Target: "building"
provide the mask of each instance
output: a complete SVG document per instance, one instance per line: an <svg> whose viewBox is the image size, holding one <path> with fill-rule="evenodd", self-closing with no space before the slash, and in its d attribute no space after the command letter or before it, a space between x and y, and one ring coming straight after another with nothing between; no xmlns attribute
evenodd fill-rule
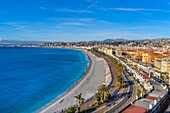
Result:
<svg viewBox="0 0 170 113"><path fill-rule="evenodd" d="M137 113L135 112L140 113L147 113L147 109L143 107L135 105L132 104L129 108L128 106L128 109L127 109L121 113Z"/></svg>
<svg viewBox="0 0 170 113"><path fill-rule="evenodd" d="M144 50L142 53L142 62L147 64L150 65L153 61L154 63L155 53L154 55L153 50Z"/></svg>
<svg viewBox="0 0 170 113"><path fill-rule="evenodd" d="M161 72L164 73L168 73L168 68L169 66L167 65L170 65L170 63L167 59L163 59L161 63Z"/></svg>
<svg viewBox="0 0 170 113"><path fill-rule="evenodd" d="M154 61L154 70L160 72L161 72L162 60L162 58L160 57L156 57Z"/></svg>
<svg viewBox="0 0 170 113"><path fill-rule="evenodd" d="M110 55L112 55L113 50L110 48L106 48L105 54Z"/></svg>
<svg viewBox="0 0 170 113"><path fill-rule="evenodd" d="M148 59L148 53L144 52L142 54L142 61L143 63L147 63Z"/></svg>
<svg viewBox="0 0 170 113"><path fill-rule="evenodd" d="M155 106L156 108L159 104L157 103L160 103L161 99L165 96L165 94L161 92L157 92L153 91L154 92L148 93L146 97L142 97L141 99L137 100L130 106L124 110L123 111L122 113L148 113L150 111L155 110Z"/></svg>
<svg viewBox="0 0 170 113"><path fill-rule="evenodd" d="M111 49L113 48L102 47L97 49L99 50L98 51L102 52L108 55L112 55L113 50Z"/></svg>
<svg viewBox="0 0 170 113"><path fill-rule="evenodd" d="M122 55L122 50L120 49L118 49L114 52L116 52L116 56L117 56L121 57Z"/></svg>

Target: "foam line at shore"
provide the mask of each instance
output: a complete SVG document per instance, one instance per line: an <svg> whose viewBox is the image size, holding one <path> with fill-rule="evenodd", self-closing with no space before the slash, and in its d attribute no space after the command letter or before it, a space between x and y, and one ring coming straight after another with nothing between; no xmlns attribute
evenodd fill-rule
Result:
<svg viewBox="0 0 170 113"><path fill-rule="evenodd" d="M86 56L86 60L88 60L88 65L83 75L69 88L64 92L58 96L50 102L43 107L39 109L36 111L34 112L42 112L43 110L51 105L56 102L63 98L66 94L70 92L80 81L81 83L81 79L82 81L86 75L91 67L92 65L92 61L88 54L87 55L86 51L82 50L82 51Z"/></svg>
<svg viewBox="0 0 170 113"><path fill-rule="evenodd" d="M53 112L60 111L62 109L64 109L73 105L75 105L76 100L75 102L74 96L80 93L82 93L84 98L87 99L90 97L92 97L97 90L99 86L105 82L106 73L109 73L107 72L106 71L106 66L109 66L107 65L106 65L103 58L99 58L95 56L95 55L90 52L86 51L83 51L84 55L85 53L86 55L89 60L89 65L84 74L72 87L59 97L60 98L55 99L47 105L38 111L38 112L43 113ZM59 103L59 100L61 100L64 99L64 103L63 101L60 105Z"/></svg>

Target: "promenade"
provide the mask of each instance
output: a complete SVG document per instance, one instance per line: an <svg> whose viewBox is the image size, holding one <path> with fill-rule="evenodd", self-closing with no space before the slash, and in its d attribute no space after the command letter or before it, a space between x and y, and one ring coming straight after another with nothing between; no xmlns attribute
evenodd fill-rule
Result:
<svg viewBox="0 0 170 113"><path fill-rule="evenodd" d="M106 68L108 68L108 66L105 62L103 58L99 58L95 56L91 53L87 51L85 51L85 55L86 54L90 57L91 61L91 67L81 80L63 96L59 99L53 102L47 106L43 109L40 110L39 113L51 113L59 111L65 108L67 108L75 104L76 104L76 99L73 97L81 93L83 98L87 99L95 94L95 93L101 84L106 81L105 78L107 71L106 73Z"/></svg>

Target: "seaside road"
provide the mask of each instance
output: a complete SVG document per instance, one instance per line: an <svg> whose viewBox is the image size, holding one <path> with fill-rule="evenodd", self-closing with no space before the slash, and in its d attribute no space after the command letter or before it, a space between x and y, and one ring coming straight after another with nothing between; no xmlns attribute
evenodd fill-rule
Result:
<svg viewBox="0 0 170 113"><path fill-rule="evenodd" d="M104 82L106 73L106 67L103 58L99 58L93 55L91 52L85 51L85 55L86 54L90 57L91 61L91 66L90 68L84 77L75 85L66 93L60 98L56 100L55 100L50 104L43 108L39 111L37 112L42 113L53 113L61 110L65 108L67 108L75 104L76 104L76 99L73 97L75 96L81 93L82 93L82 97L86 99L94 95L94 94L102 83ZM65 100L63 101L60 103L61 100Z"/></svg>
<svg viewBox="0 0 170 113"><path fill-rule="evenodd" d="M125 75L127 82L128 80L128 85L127 89L129 89L128 92L127 92L123 95L121 96L125 97L118 103L116 103L118 104L109 110L105 112L107 113L113 113L120 109L125 103L126 105L126 101L127 103L130 99L131 97L132 99L132 93L134 89L133 90L133 85L128 77L127 76L129 75ZM130 94L131 95L129 99L128 95L127 97L126 94Z"/></svg>

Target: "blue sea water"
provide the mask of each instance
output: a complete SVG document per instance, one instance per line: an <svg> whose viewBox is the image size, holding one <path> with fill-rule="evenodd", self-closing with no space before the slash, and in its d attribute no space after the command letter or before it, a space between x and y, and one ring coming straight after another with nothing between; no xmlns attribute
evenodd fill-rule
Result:
<svg viewBox="0 0 170 113"><path fill-rule="evenodd" d="M30 113L34 111L45 105L51 101L58 96L65 92L69 88L83 75L85 71L88 66L88 61L85 55L81 51L77 50L66 49L46 48L0 48L0 113Z"/></svg>

